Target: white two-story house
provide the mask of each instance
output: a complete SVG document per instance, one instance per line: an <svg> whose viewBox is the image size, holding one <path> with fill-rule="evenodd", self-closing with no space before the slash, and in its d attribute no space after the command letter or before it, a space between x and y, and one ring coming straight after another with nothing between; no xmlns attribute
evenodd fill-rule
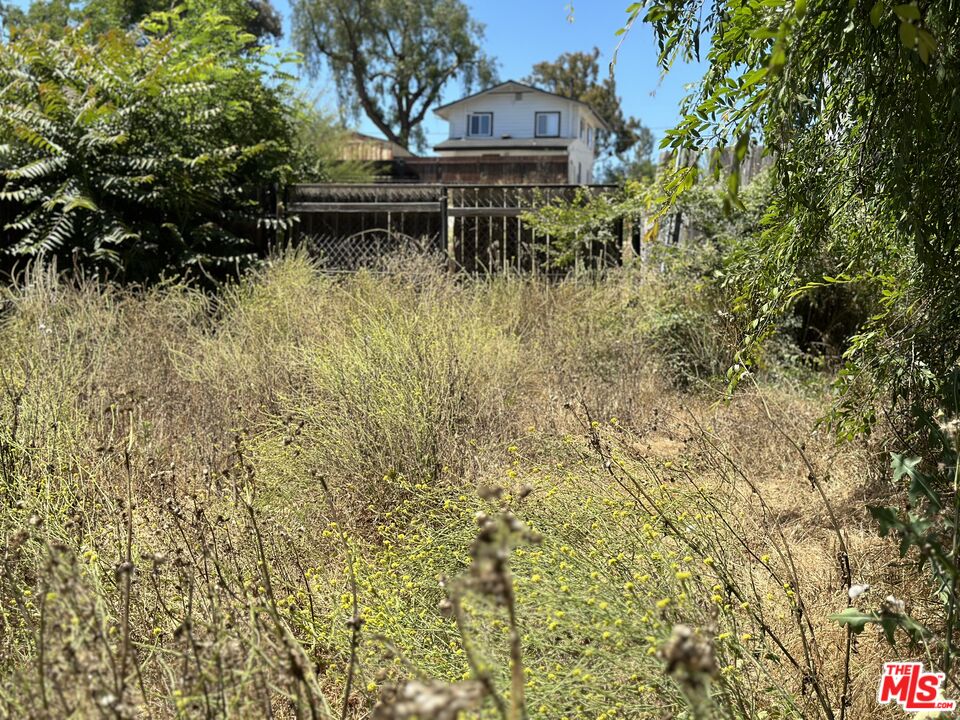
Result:
<svg viewBox="0 0 960 720"><path fill-rule="evenodd" d="M510 162L509 157L518 165L536 163L549 165L554 181L575 184L588 184L594 182L594 168L598 135L608 129L595 111L587 104L514 81L508 81L437 108L434 113L449 122L449 137L433 147L440 158L459 158L463 160L490 158L489 164Z"/></svg>

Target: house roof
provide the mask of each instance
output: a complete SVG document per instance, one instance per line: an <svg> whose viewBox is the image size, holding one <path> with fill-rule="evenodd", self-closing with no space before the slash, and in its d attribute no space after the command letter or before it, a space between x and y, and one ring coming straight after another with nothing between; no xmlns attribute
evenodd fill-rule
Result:
<svg viewBox="0 0 960 720"><path fill-rule="evenodd" d="M601 128L609 131L609 126L589 104L579 100L545 90L513 80L509 80L471 94L452 102L440 106L434 109L434 113L441 117L447 119L447 111L460 104L485 94L510 94L518 92L534 92L572 102L586 108L593 116Z"/></svg>
<svg viewBox="0 0 960 720"><path fill-rule="evenodd" d="M494 150L517 149L548 150L567 150L575 140L571 138L509 138L505 139L493 137L485 138L463 139L451 139L445 140L434 146L434 150L440 151L449 150L482 150L487 149Z"/></svg>
<svg viewBox="0 0 960 720"><path fill-rule="evenodd" d="M359 144L363 143L376 144L390 148L395 157L409 157L414 155L397 143L384 138L366 134L356 131L349 131L350 138L347 143L355 143Z"/></svg>

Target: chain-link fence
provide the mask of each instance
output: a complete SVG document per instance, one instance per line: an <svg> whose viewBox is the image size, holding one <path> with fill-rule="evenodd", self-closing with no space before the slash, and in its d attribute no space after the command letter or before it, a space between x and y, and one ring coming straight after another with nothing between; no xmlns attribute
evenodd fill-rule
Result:
<svg viewBox="0 0 960 720"><path fill-rule="evenodd" d="M446 261L446 250L441 245L439 236L412 236L385 228L370 228L349 236L329 235L309 236L304 238L307 247L318 259L321 265L325 270L337 272L352 272L362 269L383 270L388 260L394 257L414 254L432 258L438 263Z"/></svg>

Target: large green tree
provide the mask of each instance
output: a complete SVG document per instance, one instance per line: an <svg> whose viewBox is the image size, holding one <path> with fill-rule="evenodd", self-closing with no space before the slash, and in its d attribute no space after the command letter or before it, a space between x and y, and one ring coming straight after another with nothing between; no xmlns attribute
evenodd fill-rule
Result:
<svg viewBox="0 0 960 720"><path fill-rule="evenodd" d="M326 67L331 71L342 103L356 118L362 112L389 139L405 147L422 147L426 141L420 124L440 98L441 92L451 81L460 80L468 90L474 83L487 84L496 76L494 62L483 52L483 26L471 18L467 6L459 0L297 0L293 6L295 44L305 57L308 69L315 77Z"/></svg>
<svg viewBox="0 0 960 720"><path fill-rule="evenodd" d="M92 33L97 34L111 30L132 28L152 13L165 11L176 5L182 7L188 17L198 18L207 10L221 13L236 25L263 42L282 37L282 20L269 0L187 0L173 4L168 0L81 0L77 3L70 0L32 0L26 9L10 3L0 5L0 12L7 27L21 30L32 27L47 26L48 32L61 36L67 28L85 23Z"/></svg>
<svg viewBox="0 0 960 720"><path fill-rule="evenodd" d="M845 0L647 0L630 6L632 21L644 20L652 26L665 72L678 60L705 58L709 68L684 104L681 123L665 137L665 145L682 158L694 153L711 158L709 166L681 167L666 187L671 197L679 196L707 171L722 174L721 148L733 147L735 160L743 158L752 142L763 143L776 158L774 201L761 234L748 240L729 262L729 283L740 290L740 306L752 321L748 341L756 341L795 300L819 288L839 284L856 289L872 308L846 346L847 367L838 386L843 400L834 419L850 432L868 429L878 400L922 415L933 408L945 382L957 371L960 349L960 182L960 0ZM727 181L729 204L736 207L740 179L735 167ZM738 370L745 372L752 358L747 347Z"/></svg>

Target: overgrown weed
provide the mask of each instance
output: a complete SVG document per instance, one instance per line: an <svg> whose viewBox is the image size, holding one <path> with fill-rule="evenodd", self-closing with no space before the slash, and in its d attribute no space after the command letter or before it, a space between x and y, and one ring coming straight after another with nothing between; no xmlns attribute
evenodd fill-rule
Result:
<svg viewBox="0 0 960 720"><path fill-rule="evenodd" d="M295 253L277 259L214 299L175 284L144 291L65 284L42 274L7 292L0 344L0 474L4 482L0 526L4 538L0 704L8 714L36 717L80 715L183 717L364 717L378 703L381 717L408 717L427 701L465 708L485 699L479 716L604 717L854 717L870 705L880 645L864 635L847 661L847 632L824 618L844 608L850 580L901 593L914 580L908 571L886 567L889 545L873 536L855 504L846 503L839 534L809 480L808 457L837 505L856 497L868 456L837 453L821 430L798 442L821 408L813 392L766 386L756 396L790 406L765 412L743 398L723 408L702 392L682 392L649 334L662 286L630 271L597 281L463 280L421 262L413 274L324 277L306 256ZM842 538L853 574L839 574L836 556Z"/></svg>

